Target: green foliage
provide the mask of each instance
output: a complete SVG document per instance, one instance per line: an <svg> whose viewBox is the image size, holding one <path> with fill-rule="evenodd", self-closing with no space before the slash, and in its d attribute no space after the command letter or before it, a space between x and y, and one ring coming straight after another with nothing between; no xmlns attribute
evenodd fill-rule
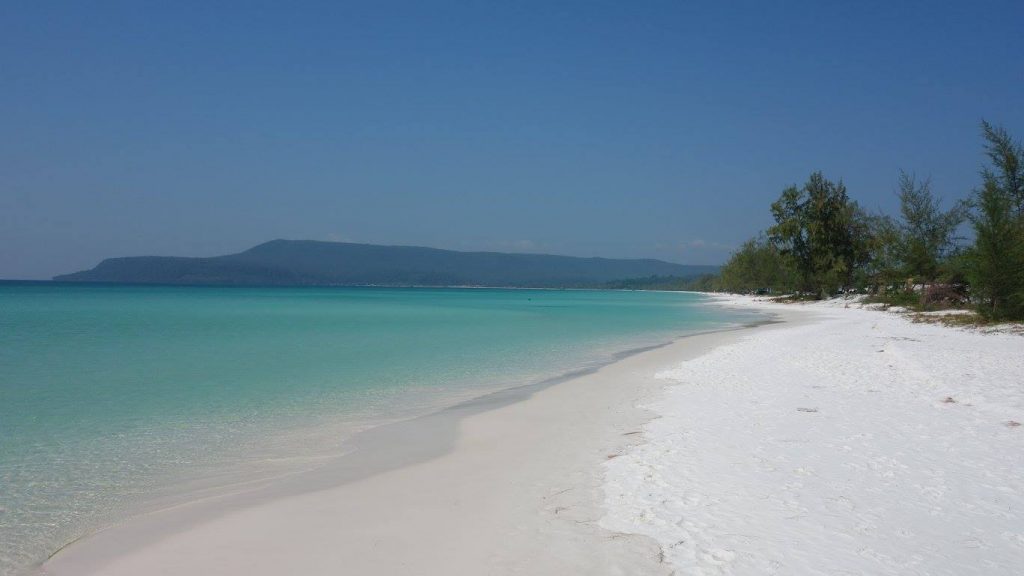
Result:
<svg viewBox="0 0 1024 576"><path fill-rule="evenodd" d="M927 180L919 181L912 175L901 173L899 184L900 213L898 219L882 214L868 215L849 199L844 184L829 181L819 172L813 173L802 187L789 186L770 207L775 223L765 235L747 241L722 268L720 276L700 278L700 289L748 292L762 289L825 297L840 288L865 287L875 293L874 300L916 309L958 306L974 301L985 321L1024 320L1024 148L1003 129L983 122L982 129L989 166L982 171L983 185L975 191L970 202L961 202L943 211ZM964 251L955 233L965 220L970 220L975 236L974 244Z"/></svg>
<svg viewBox="0 0 1024 576"><path fill-rule="evenodd" d="M946 212L940 209L939 202L932 194L929 180L918 182L914 176L901 172L900 176L899 191L901 218L899 225L898 254L904 275L926 282L934 281L941 273L944 260L956 251L956 230L965 219L966 209L963 204L958 204Z"/></svg>
<svg viewBox="0 0 1024 576"><path fill-rule="evenodd" d="M684 290L706 292L719 291L723 290L719 276L714 274L705 274L686 282L683 287Z"/></svg>
<svg viewBox="0 0 1024 576"><path fill-rule="evenodd" d="M608 289L629 290L671 290L712 291L717 290L717 276L713 274L705 274L697 276L661 276L653 275L648 277L623 279L604 283L599 287Z"/></svg>
<svg viewBox="0 0 1024 576"><path fill-rule="evenodd" d="M870 220L855 202L850 201L844 184L830 182L819 172L814 172L802 188L788 187L770 208L777 224L769 229L769 238L784 256L791 258L799 277L799 289L815 292L824 297L852 283L855 271L870 260Z"/></svg>
<svg viewBox="0 0 1024 576"><path fill-rule="evenodd" d="M937 281L946 284L953 284L965 286L969 284L969 280L971 265L971 248L958 250L943 261ZM969 218L970 212L965 212Z"/></svg>
<svg viewBox="0 0 1024 576"><path fill-rule="evenodd" d="M898 306L914 310L921 310L921 295L913 291L895 291L874 296L867 299L868 302L882 303L891 306Z"/></svg>
<svg viewBox="0 0 1024 576"><path fill-rule="evenodd" d="M782 254L767 238L761 236L747 241L732 255L721 271L719 285L722 289L733 292L751 292L759 290L770 290L774 292L791 291L796 284L796 273L791 258Z"/></svg>
<svg viewBox="0 0 1024 576"><path fill-rule="evenodd" d="M855 271L855 283L862 287L869 287L874 291L880 291L884 293L903 282L901 251L901 236L898 222L888 215L878 214L867 216L868 235L863 241L870 256L866 263Z"/></svg>
<svg viewBox="0 0 1024 576"><path fill-rule="evenodd" d="M983 122L982 129L986 144L986 152L992 163L992 168L985 168L982 173L983 182L981 187L975 191L971 219L976 239L968 255L968 274L975 297L979 300L979 312L989 320L1024 319L1024 149L1010 138L1006 131Z"/></svg>
<svg viewBox="0 0 1024 576"><path fill-rule="evenodd" d="M985 142L985 150L995 170L987 168L983 170L983 178L986 182L992 180L998 189L1008 197L1018 216L1024 213L1024 150L1019 142L1014 142L1006 130L1001 127L994 126L983 120L982 125L982 131Z"/></svg>

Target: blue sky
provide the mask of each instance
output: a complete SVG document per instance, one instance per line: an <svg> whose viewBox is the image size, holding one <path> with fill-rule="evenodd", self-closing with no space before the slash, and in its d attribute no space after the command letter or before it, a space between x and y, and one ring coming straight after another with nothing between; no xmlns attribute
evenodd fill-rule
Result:
<svg viewBox="0 0 1024 576"><path fill-rule="evenodd" d="M276 237L619 257L655 257L682 263L721 263L740 242L770 224L768 205L782 190L816 170L845 181L852 197L870 209L892 211L899 168L932 178L934 190L946 199L963 198L976 184L982 159L978 125L983 117L1024 137L1024 1L1007 2L238 2L112 3L0 2L0 278L40 278L93 266L104 257L126 255L211 255L230 253Z"/></svg>

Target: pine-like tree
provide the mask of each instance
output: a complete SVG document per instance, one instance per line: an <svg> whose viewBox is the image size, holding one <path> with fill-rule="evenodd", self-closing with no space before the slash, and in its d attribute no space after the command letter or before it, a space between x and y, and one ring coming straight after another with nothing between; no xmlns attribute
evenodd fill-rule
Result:
<svg viewBox="0 0 1024 576"><path fill-rule="evenodd" d="M723 289L733 292L749 292L766 289L776 292L789 292L795 287L795 274L790 258L785 256L762 235L747 241L733 253L728 261L722 268L720 274L720 285Z"/></svg>
<svg viewBox="0 0 1024 576"><path fill-rule="evenodd" d="M983 120L982 124L982 131L985 142L985 151L991 162L994 170L987 168L983 169L983 177L985 181L992 180L1004 194L1008 196L1017 215L1024 215L1024 149L1019 142L1015 142L1004 128L998 126L994 126Z"/></svg>
<svg viewBox="0 0 1024 576"><path fill-rule="evenodd" d="M982 314L993 319L1024 319L1024 148L1012 140L1005 130L983 122L982 130L986 143L986 152L993 166L982 170L983 185L975 191L971 219L975 233L975 243L969 254L971 283L972 289L980 304L979 309Z"/></svg>
<svg viewBox="0 0 1024 576"><path fill-rule="evenodd" d="M768 230L770 239L783 255L792 258L801 280L801 289L815 292L824 297L851 283L855 271L866 263L869 257L869 246L866 240L870 229L867 217L855 202L850 201L844 184L829 181L819 172L814 172L801 189L791 185L770 208L777 224Z"/></svg>
<svg viewBox="0 0 1024 576"><path fill-rule="evenodd" d="M901 219L899 223L899 254L904 274L920 281L931 282L939 276L944 260L957 249L956 230L965 219L965 207L959 203L946 212L941 209L939 200L931 193L930 180L918 181L914 176L900 171L899 192Z"/></svg>

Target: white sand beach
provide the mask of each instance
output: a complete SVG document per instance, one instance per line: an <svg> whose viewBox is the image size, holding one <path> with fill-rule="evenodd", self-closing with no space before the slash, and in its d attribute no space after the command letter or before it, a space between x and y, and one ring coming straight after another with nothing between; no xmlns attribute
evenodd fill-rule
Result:
<svg viewBox="0 0 1024 576"><path fill-rule="evenodd" d="M826 305L775 306L748 299L730 299L721 305L760 307L780 315L785 323L687 338L537 391L523 400L447 416L406 429L403 444L443 444L401 464L401 457L374 474L346 478L330 471L287 486L221 496L139 517L68 546L42 567L52 575L285 574L1015 574L1024 563L1024 427L1012 424L1024 421L1024 337L914 324L895 314Z"/></svg>
<svg viewBox="0 0 1024 576"><path fill-rule="evenodd" d="M606 529L656 538L668 562L681 574L1020 574L1024 569L1024 433L1024 418L1024 338L1017 335L979 332L911 322L894 313L847 308L841 300L800 307L815 314L814 322L745 334L742 339L658 374L668 388L644 405L659 416L644 428L644 442L607 464L607 513L601 523ZM742 298L722 299L722 304L773 309L783 306Z"/></svg>

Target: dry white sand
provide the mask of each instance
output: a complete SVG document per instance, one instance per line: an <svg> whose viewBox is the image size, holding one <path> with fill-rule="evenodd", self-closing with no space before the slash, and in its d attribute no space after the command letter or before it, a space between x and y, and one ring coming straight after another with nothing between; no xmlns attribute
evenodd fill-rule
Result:
<svg viewBox="0 0 1024 576"><path fill-rule="evenodd" d="M863 574L868 575L947 574L1024 575L1024 427L1015 424L1024 421L1024 337L914 323L898 314L843 307L842 300L796 307L816 313L816 322L745 334L743 338L660 374L668 388L645 406L661 416L644 427L643 442L607 464L607 511L601 525L611 530L650 536L661 544L667 561L682 574ZM723 304L773 309L781 306L735 297Z"/></svg>
<svg viewBox="0 0 1024 576"><path fill-rule="evenodd" d="M271 486L247 493L223 496L136 518L66 547L43 566L44 572L57 575L144 575L417 574L668 574L672 569L664 564L658 544L647 536L614 533L599 526L603 496L603 463L636 440L649 415L635 405L664 385L653 376L683 358L694 357L741 334L743 330L690 337L665 347L632 356L591 373L539 390L522 401L450 411L380 431L353 454L340 459L337 467L279 486Z"/></svg>

